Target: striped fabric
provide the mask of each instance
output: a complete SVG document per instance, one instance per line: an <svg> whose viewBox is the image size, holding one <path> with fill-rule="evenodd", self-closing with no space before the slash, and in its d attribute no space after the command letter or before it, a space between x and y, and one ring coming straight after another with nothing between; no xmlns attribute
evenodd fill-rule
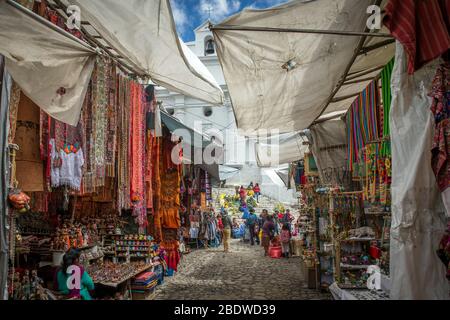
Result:
<svg viewBox="0 0 450 320"><path fill-rule="evenodd" d="M390 0L385 9L386 13L384 20L384 24L398 41L402 43L408 56L408 73L412 74L427 63L437 58L444 53L450 48L450 30L448 18L450 15L450 0Z"/></svg>

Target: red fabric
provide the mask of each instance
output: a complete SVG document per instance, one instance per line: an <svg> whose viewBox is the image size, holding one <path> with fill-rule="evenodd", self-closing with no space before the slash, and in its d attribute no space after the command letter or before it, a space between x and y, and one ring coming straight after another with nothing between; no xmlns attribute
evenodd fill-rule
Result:
<svg viewBox="0 0 450 320"><path fill-rule="evenodd" d="M260 187L256 186L253 188L253 191L256 193L260 193L261 189L260 191Z"/></svg>
<svg viewBox="0 0 450 320"><path fill-rule="evenodd" d="M446 52L450 47L450 33L448 23L448 18L450 14L450 0L390 0L385 8L386 14L384 20L384 24L390 31L393 36L403 45L408 56L408 73L412 74L427 63L437 58Z"/></svg>

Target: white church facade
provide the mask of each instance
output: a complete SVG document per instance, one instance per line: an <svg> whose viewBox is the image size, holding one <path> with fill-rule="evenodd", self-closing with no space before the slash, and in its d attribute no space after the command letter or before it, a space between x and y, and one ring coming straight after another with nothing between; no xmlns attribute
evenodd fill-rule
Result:
<svg viewBox="0 0 450 320"><path fill-rule="evenodd" d="M213 35L209 28L210 21L207 21L194 30L195 40L185 44L195 54L208 69L225 94L225 102L223 106L215 106L188 96L170 91L162 87L156 87L156 94L158 101L161 101L164 109L187 126L222 141L224 148L224 165L240 169L239 173L227 181L227 185L247 184L251 182L260 183L265 190L265 194L285 202L295 201L290 193L286 193L286 189L280 186L281 179L267 169L257 168L255 149L256 140L247 138L244 134L239 136L228 90L216 51Z"/></svg>

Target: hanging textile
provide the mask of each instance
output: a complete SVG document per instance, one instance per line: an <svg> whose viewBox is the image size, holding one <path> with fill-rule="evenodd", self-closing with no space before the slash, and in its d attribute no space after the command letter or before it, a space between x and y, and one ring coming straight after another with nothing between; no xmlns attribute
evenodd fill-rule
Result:
<svg viewBox="0 0 450 320"><path fill-rule="evenodd" d="M171 151L174 147L176 145L169 140L171 138L165 137L163 141L163 152L162 156L165 160L160 162L161 186L161 204L162 226L167 229L178 229L181 225L179 213L181 203L180 200L180 194L181 166L174 165L170 159Z"/></svg>
<svg viewBox="0 0 450 320"><path fill-rule="evenodd" d="M156 138L153 132L151 124L147 120L146 133L147 131L146 144L146 155L145 178L146 202L147 209L153 209L153 182L152 184L153 176L154 168L153 168L155 160L154 146L156 142ZM146 92L146 99L147 103L146 110L146 118L149 119L149 114L154 113L156 104L156 98L152 91L148 91L148 86Z"/></svg>
<svg viewBox="0 0 450 320"><path fill-rule="evenodd" d="M143 86L136 82L131 82L131 133L132 138L130 142L131 156L131 199L133 207L133 213L140 228L145 228L147 225L145 195L145 160L144 162L145 156L146 116L144 108L144 98Z"/></svg>
<svg viewBox="0 0 450 320"><path fill-rule="evenodd" d="M92 110L93 124L93 160L95 167L95 175L94 186L99 187L104 186L104 181L106 174L106 145L108 122L107 123L108 100L108 96L107 94L109 81L108 76L108 71L109 61L102 58L97 58L95 70L93 74L92 98L93 100Z"/></svg>
<svg viewBox="0 0 450 320"><path fill-rule="evenodd" d="M432 167L436 177L440 191L443 195L444 204L447 206L447 213L450 217L450 192L449 188L450 184L450 101L450 62L445 62L437 70L429 96L433 99L432 101L431 110L434 116L435 127L435 131L432 150Z"/></svg>
<svg viewBox="0 0 450 320"><path fill-rule="evenodd" d="M404 46L408 59L408 73L412 74L427 63L437 58L444 53L450 48L450 31L447 19L450 14L450 0L429 0L425 1L407 0L390 0L385 9L384 25L388 28L393 36Z"/></svg>
<svg viewBox="0 0 450 320"><path fill-rule="evenodd" d="M154 199L153 204L154 226L154 230L150 230L150 232L157 241L163 241L162 226L161 203L161 164L162 138L157 137L153 146L154 161L153 168L152 176L153 174L153 187L152 185Z"/></svg>
<svg viewBox="0 0 450 320"><path fill-rule="evenodd" d="M390 109L392 98L390 83L391 83L392 71L394 63L394 58L389 64L385 66L381 73L382 93L383 106L382 113L382 129L383 133L382 138L385 139L390 136L389 117ZM383 140L382 145L381 156L390 156L390 142L384 141Z"/></svg>
<svg viewBox="0 0 450 320"><path fill-rule="evenodd" d="M119 209L131 209L130 188L130 168L129 164L130 154L129 144L130 138L130 80L122 75L118 75L118 117L119 115L118 124L118 147L117 145L118 153L118 194L117 199L118 203L117 205Z"/></svg>
<svg viewBox="0 0 450 320"><path fill-rule="evenodd" d="M364 160L362 157L362 152L367 144L380 138L379 114L378 110L379 102L379 91L377 88L377 82L373 81L359 96L352 104L347 115L348 145L347 159L350 170L352 170L355 163L358 163Z"/></svg>
<svg viewBox="0 0 450 320"><path fill-rule="evenodd" d="M117 117L118 115L116 97L116 70L114 65L111 60L100 57L97 59L91 82L87 89L86 99L84 101L81 119L77 130L82 133L80 138L85 156L85 166L83 172L82 194L86 194L98 191L106 185L106 177L115 177L115 172L117 129ZM76 139L70 138L73 133L72 128L63 136L67 143L71 144ZM56 140L62 134L55 134ZM66 130L70 127L66 126Z"/></svg>
<svg viewBox="0 0 450 320"><path fill-rule="evenodd" d="M10 128L8 137L8 141L11 145L15 139L17 120L18 107L20 100L21 96L21 92L20 88L17 84L16 82L12 81L12 85L11 92L9 107L9 116Z"/></svg>
<svg viewBox="0 0 450 320"><path fill-rule="evenodd" d="M109 68L106 71L108 75L107 80L108 82L106 95L108 96L107 120L106 141L105 159L106 171L106 177L115 177L115 164L116 160L117 138L117 77L118 77L115 65L111 64Z"/></svg>

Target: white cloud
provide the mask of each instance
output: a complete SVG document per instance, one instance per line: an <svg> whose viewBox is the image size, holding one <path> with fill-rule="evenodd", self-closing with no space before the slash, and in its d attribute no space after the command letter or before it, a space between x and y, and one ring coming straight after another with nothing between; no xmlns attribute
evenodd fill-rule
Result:
<svg viewBox="0 0 450 320"><path fill-rule="evenodd" d="M209 16L215 23L219 22L230 15L240 10L241 6L241 0L200 0L199 11L201 16L205 21Z"/></svg>
<svg viewBox="0 0 450 320"><path fill-rule="evenodd" d="M246 8L261 9L263 9L273 7L279 5L283 3L289 2L289 0L256 0L250 5Z"/></svg>
<svg viewBox="0 0 450 320"><path fill-rule="evenodd" d="M186 9L182 3L182 1L176 0L171 0L171 4L174 20L177 26L178 32L182 35L185 33L190 31L189 19L188 18L186 13Z"/></svg>

